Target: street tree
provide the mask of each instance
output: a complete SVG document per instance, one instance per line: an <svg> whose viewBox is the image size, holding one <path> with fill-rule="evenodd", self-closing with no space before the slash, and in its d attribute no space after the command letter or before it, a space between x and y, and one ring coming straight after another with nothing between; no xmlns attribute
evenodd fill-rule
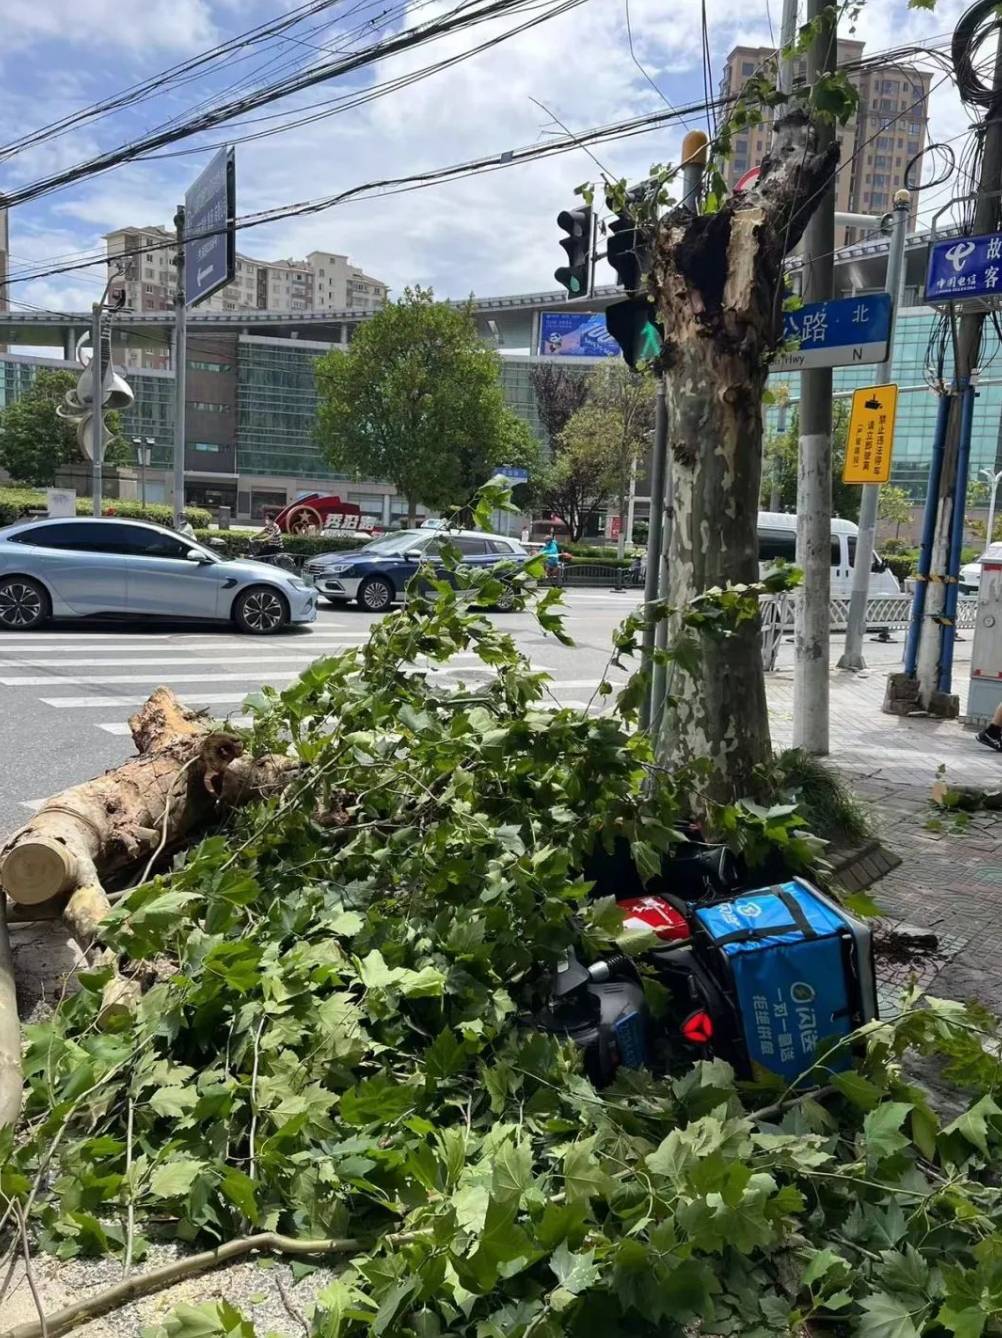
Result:
<svg viewBox="0 0 1002 1338"><path fill-rule="evenodd" d="M618 426L611 411L596 404L586 403L573 414L555 440L552 458L541 474L536 494L545 513L559 518L567 527L572 541L579 541L615 492L614 456L609 444Z"/></svg>
<svg viewBox="0 0 1002 1338"><path fill-rule="evenodd" d="M35 487L53 486L61 468L84 460L78 444L75 426L59 417L55 411L66 393L75 387L78 379L72 372L53 369L41 369L23 395L0 412L0 464L15 482ZM119 414L112 412L105 415L105 423L114 436L105 451L105 462L112 465L130 463L131 455L128 445L121 437Z"/></svg>
<svg viewBox="0 0 1002 1338"><path fill-rule="evenodd" d="M317 437L329 461L337 470L392 481L407 500L410 521L414 520L419 502L438 511L457 507L502 464L538 468L538 446L531 431L504 402L500 379L500 359L481 342L470 314L435 300L431 291L415 287L360 325L347 351L334 350L316 362L318 396Z"/></svg>
<svg viewBox="0 0 1002 1338"><path fill-rule="evenodd" d="M757 516L761 477L764 396L770 355L782 343L785 288L783 266L837 169L838 142L821 149L811 112L847 118L854 105L854 93L842 75L829 75L789 100L779 97L767 75L745 95L776 106L775 139L753 186L727 197L718 171L711 176L711 198L700 214L678 205L654 220L657 242L648 282L666 338L663 352L674 490L669 563L669 605L681 610L715 587L748 585L758 580ZM678 659L660 715L657 749L660 761L670 766L702 759L709 771L711 799L724 800L757 792L771 749L757 609L730 618L724 630L690 634L690 653ZM725 153L738 116L749 119L749 102L744 99L718 139Z"/></svg>
<svg viewBox="0 0 1002 1338"><path fill-rule="evenodd" d="M596 368L590 379L589 402L605 419L613 493L617 500L620 525L618 544L619 557L625 552L627 503L631 476L649 443L654 423L655 389L653 376L634 372L621 362L611 360Z"/></svg>
<svg viewBox="0 0 1002 1338"><path fill-rule="evenodd" d="M553 448L570 419L585 403L589 395L589 378L583 370L561 366L559 359L553 358L533 366L530 375L538 415L547 439L547 444Z"/></svg>
<svg viewBox="0 0 1002 1338"><path fill-rule="evenodd" d="M760 501L763 509L772 509L770 502L777 499L781 510L794 511L796 507L799 442L799 416L794 408L784 433L772 432L766 441L764 473L760 489ZM843 519L857 520L860 506L860 485L844 483L842 477L848 434L849 409L844 401L837 401L833 407L832 436L832 514Z"/></svg>
<svg viewBox="0 0 1002 1338"><path fill-rule="evenodd" d="M911 521L913 500L907 490L896 486L884 486L881 491L879 502L879 515L881 519L895 526L894 539L899 540L901 526Z"/></svg>

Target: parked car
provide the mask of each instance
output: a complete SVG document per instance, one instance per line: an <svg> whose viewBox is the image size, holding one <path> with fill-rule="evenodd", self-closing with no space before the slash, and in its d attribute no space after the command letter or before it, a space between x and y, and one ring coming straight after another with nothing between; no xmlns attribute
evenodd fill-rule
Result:
<svg viewBox="0 0 1002 1338"><path fill-rule="evenodd" d="M459 549L464 564L475 567L490 567L505 561L525 561L529 555L517 540L475 531L454 531L444 536L437 530L417 529L393 533L348 554L331 553L312 558L305 565L303 574L324 598L335 604L355 600L367 612L383 612L403 596L406 585L422 564L434 560L445 538ZM514 603L514 592L506 590L496 606L504 611Z"/></svg>
<svg viewBox="0 0 1002 1338"><path fill-rule="evenodd" d="M22 521L0 530L0 630L31 631L51 618L121 615L228 620L243 632L257 635L275 633L290 623L310 623L317 617L317 594L298 575L248 559L227 560L201 544L156 524L107 518Z"/></svg>
<svg viewBox="0 0 1002 1338"><path fill-rule="evenodd" d="M759 512L758 519L759 562L762 571L779 559L795 563L796 515L791 513ZM831 521L831 594L832 598L847 598L851 596L858 526L854 522L834 517ZM875 552L872 559L869 586L869 596L901 594L900 584L884 560Z"/></svg>
<svg viewBox="0 0 1002 1338"><path fill-rule="evenodd" d="M963 565L960 570L958 586L961 595L975 595L979 592L982 570L982 556L974 561Z"/></svg>

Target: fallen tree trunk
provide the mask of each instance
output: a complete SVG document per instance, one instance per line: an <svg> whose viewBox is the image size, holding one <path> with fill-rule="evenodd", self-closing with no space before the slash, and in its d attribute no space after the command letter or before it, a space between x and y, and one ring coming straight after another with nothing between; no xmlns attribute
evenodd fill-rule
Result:
<svg viewBox="0 0 1002 1338"><path fill-rule="evenodd" d="M139 755L104 775L52 797L0 850L0 882L12 900L22 905L42 904L61 894L69 896L62 916L85 947L95 940L99 923L111 908L103 884L111 875L146 864L164 849L178 843L211 818L220 802L230 808L279 789L288 779L295 765L284 757L245 759L241 742L235 736L212 730L207 722L183 706L168 688L158 688L129 722Z"/></svg>
<svg viewBox="0 0 1002 1338"><path fill-rule="evenodd" d="M20 1042L14 982L6 923L6 894L27 919L35 907L39 918L52 918L54 907L85 951L98 941L102 921L112 908L104 883L112 876L137 871L144 879L164 850L185 840L222 808L233 808L281 790L298 768L292 759L277 755L247 759L238 737L214 730L206 720L182 705L170 689L159 687L129 722L139 755L106 774L47 799L31 820L0 848L0 1127L17 1119L21 1099ZM103 1017L132 1006L140 994L138 983L116 976L106 985Z"/></svg>

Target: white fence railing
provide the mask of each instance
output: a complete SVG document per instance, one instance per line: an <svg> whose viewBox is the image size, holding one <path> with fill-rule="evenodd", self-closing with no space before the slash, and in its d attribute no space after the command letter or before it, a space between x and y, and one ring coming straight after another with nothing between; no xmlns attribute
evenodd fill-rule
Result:
<svg viewBox="0 0 1002 1338"><path fill-rule="evenodd" d="M774 671L782 637L793 633L795 593L767 596L760 601L762 629L762 650L763 664L766 671ZM880 634L907 629L910 620L912 597L907 595L873 597L867 601L867 632ZM958 602L956 626L960 629L972 629L975 624L977 598L960 596ZM844 597L830 600L830 624L832 632L845 631L850 601Z"/></svg>

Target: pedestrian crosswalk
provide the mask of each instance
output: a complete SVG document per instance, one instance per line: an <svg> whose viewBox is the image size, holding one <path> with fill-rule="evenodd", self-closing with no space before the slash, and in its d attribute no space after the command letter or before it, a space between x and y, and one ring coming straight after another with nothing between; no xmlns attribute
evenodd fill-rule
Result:
<svg viewBox="0 0 1002 1338"><path fill-rule="evenodd" d="M241 708L244 701L265 684L284 689L314 660L362 645L370 633L370 621L323 618L312 628L260 643L225 631L162 631L113 626L93 631L91 625L60 625L35 633L0 633L0 698L17 701L19 710L59 713L61 734L94 731L114 737L129 737L128 718L158 684L174 687L187 705L245 724L250 718ZM590 701L600 674L591 678L571 677L573 660L556 665L564 656L563 647L548 646L540 658L530 652L531 669L549 673L553 679L547 700L580 709L608 707L607 699ZM473 653L463 652L441 665L420 656L408 669L429 674L444 683L483 680L494 672ZM70 713L79 714L79 722L71 720Z"/></svg>

